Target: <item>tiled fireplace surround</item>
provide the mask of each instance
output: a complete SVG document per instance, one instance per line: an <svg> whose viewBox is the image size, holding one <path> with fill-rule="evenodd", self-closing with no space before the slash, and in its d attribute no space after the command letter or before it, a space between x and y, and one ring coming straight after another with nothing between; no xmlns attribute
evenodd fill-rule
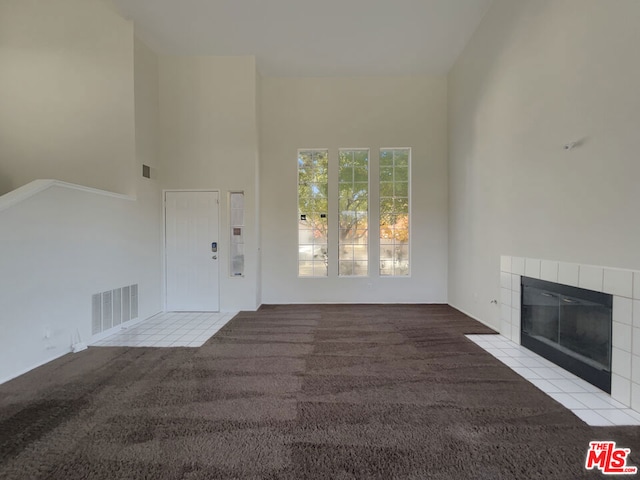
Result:
<svg viewBox="0 0 640 480"><path fill-rule="evenodd" d="M511 256L501 256L500 273L501 292L500 301L501 320L500 325L500 333L520 346L521 316L521 276L539 279L605 293L613 295L612 358L612 376L611 395L614 399L635 410L640 412L640 271L637 271Z"/></svg>

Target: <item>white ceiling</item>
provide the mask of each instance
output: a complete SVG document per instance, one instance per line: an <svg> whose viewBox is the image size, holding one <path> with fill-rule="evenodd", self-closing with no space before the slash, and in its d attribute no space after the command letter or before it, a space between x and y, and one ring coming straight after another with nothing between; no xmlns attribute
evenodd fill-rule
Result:
<svg viewBox="0 0 640 480"><path fill-rule="evenodd" d="M493 0L112 0L125 17L134 20L138 36L158 53L173 54L230 56L239 55L255 55L261 74L267 76L345 76L443 74L448 72Z"/></svg>

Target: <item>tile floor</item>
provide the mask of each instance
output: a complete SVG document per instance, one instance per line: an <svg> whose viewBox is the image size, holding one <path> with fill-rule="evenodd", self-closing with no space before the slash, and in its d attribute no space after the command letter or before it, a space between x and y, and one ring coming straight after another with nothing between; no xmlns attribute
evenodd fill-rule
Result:
<svg viewBox="0 0 640 480"><path fill-rule="evenodd" d="M169 312L156 315L132 326L121 330L103 339L92 344L92 346L118 346L141 347L198 347L202 345L230 320L237 314L235 313L191 312Z"/></svg>
<svg viewBox="0 0 640 480"><path fill-rule="evenodd" d="M640 413L630 409L614 399L608 394L525 348L500 335L490 335L467 335L468 338L508 366L513 370L570 410L587 424L593 426L611 426L640 425Z"/></svg>

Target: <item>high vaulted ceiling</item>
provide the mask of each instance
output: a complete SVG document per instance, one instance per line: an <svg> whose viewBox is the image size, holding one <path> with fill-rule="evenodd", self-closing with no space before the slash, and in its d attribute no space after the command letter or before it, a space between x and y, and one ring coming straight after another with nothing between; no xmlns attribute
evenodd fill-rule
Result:
<svg viewBox="0 0 640 480"><path fill-rule="evenodd" d="M493 0L112 0L123 15L135 21L137 36L159 53L172 54L233 56L238 55L256 55L259 71L266 76L343 76L444 74L448 72Z"/></svg>

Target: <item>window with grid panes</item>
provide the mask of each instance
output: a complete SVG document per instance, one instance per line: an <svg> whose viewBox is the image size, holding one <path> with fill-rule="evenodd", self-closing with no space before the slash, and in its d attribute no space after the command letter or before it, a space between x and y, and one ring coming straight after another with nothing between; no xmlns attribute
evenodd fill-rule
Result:
<svg viewBox="0 0 640 480"><path fill-rule="evenodd" d="M339 213L338 272L340 276L367 276L369 259L368 242L369 181L369 149L340 149L338 167Z"/></svg>
<svg viewBox="0 0 640 480"><path fill-rule="evenodd" d="M299 238L298 255L298 276L303 277L328 277L328 150L298 150L298 234Z"/></svg>
<svg viewBox="0 0 640 480"><path fill-rule="evenodd" d="M410 242L410 170L411 148L406 148L380 149L379 180L380 197L379 201L380 217L380 276L408 276L410 272L409 246Z"/></svg>

